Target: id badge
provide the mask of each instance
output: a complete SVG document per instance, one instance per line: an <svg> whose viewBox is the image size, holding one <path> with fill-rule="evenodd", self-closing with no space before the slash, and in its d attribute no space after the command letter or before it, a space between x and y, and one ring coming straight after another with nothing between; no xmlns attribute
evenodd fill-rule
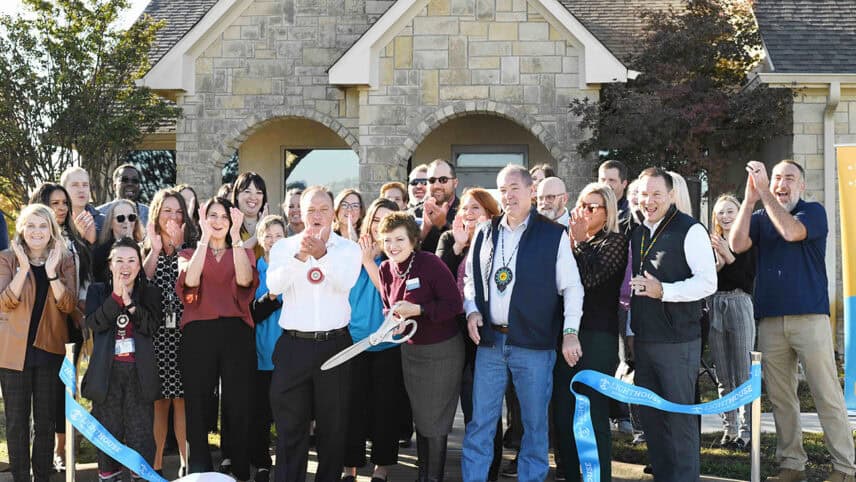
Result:
<svg viewBox="0 0 856 482"><path fill-rule="evenodd" d="M418 277L406 280L406 291L412 291L417 289L421 287L420 280Z"/></svg>
<svg viewBox="0 0 856 482"><path fill-rule="evenodd" d="M125 355L130 354L135 352L135 346L133 337L120 340L116 341L115 348L115 355Z"/></svg>
<svg viewBox="0 0 856 482"><path fill-rule="evenodd" d="M175 329L176 327L176 317L175 313L171 313L165 317L165 328L170 329Z"/></svg>

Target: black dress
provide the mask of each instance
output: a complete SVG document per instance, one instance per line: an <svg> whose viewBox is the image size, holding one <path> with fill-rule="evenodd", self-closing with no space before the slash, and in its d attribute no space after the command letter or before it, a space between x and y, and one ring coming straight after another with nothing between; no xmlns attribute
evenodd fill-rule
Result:
<svg viewBox="0 0 856 482"><path fill-rule="evenodd" d="M181 341L181 333L179 326L183 310L183 305L177 295L175 289L178 273L178 253L181 249L177 249L171 256L162 252L158 257L156 270L152 282L161 290L162 298L162 313L157 330L154 337L154 345L161 388L162 399L184 398L184 393L178 357L179 348Z"/></svg>

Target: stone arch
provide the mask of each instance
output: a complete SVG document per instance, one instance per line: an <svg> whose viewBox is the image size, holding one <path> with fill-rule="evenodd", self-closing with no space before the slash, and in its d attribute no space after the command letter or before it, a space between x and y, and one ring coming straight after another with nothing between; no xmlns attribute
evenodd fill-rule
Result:
<svg viewBox="0 0 856 482"><path fill-rule="evenodd" d="M558 142L550 132L536 119L531 115L511 105L488 100L478 101L456 101L442 107L420 120L409 129L410 134L404 141L402 147L396 151L395 165L405 165L422 141L441 125L454 119L475 114L493 115L510 121L524 128L537 138L546 148L558 166L569 163L569 158L563 152Z"/></svg>
<svg viewBox="0 0 856 482"><path fill-rule="evenodd" d="M290 118L300 118L314 121L328 128L341 138L352 150L359 154L359 141L348 128L332 117L311 108L282 106L257 112L241 120L218 146L215 162L215 166L222 167L228 161L243 142L258 130L275 121Z"/></svg>

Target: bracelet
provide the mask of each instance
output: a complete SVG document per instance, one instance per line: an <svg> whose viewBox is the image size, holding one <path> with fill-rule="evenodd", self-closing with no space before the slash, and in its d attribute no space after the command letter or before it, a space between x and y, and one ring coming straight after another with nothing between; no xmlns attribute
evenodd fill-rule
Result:
<svg viewBox="0 0 856 482"><path fill-rule="evenodd" d="M134 301L133 300L128 304L123 307L128 311L136 307L136 305Z"/></svg>
<svg viewBox="0 0 856 482"><path fill-rule="evenodd" d="M47 277L47 281L51 282L59 279L59 275L57 274L53 277Z"/></svg>
<svg viewBox="0 0 856 482"><path fill-rule="evenodd" d="M578 335L578 330L573 328L565 328L563 331L563 335Z"/></svg>
<svg viewBox="0 0 856 482"><path fill-rule="evenodd" d="M234 242L232 245L233 248L242 248L244 244L244 242L245 241L241 240L237 242Z"/></svg>

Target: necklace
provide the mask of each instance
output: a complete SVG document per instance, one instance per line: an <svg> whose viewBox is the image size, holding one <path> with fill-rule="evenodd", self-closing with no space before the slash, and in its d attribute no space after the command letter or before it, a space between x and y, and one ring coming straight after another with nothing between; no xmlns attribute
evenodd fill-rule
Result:
<svg viewBox="0 0 856 482"><path fill-rule="evenodd" d="M220 248L214 248L212 247L210 248L215 257L222 253L226 250L226 247Z"/></svg>
<svg viewBox="0 0 856 482"><path fill-rule="evenodd" d="M504 246L505 234L504 230L500 230L500 250L502 265L496 272L494 275L494 280L500 293L503 293L508 286L512 281L514 279L513 272L509 267L510 262L514 257L517 250L519 248L520 242L519 241L512 251L510 257L506 260L504 253Z"/></svg>
<svg viewBox="0 0 856 482"><path fill-rule="evenodd" d="M398 273L397 263L393 262L392 265L392 273L400 279L406 279L410 272L412 268L415 257L415 253L412 253L410 259L408 266L404 273Z"/></svg>

